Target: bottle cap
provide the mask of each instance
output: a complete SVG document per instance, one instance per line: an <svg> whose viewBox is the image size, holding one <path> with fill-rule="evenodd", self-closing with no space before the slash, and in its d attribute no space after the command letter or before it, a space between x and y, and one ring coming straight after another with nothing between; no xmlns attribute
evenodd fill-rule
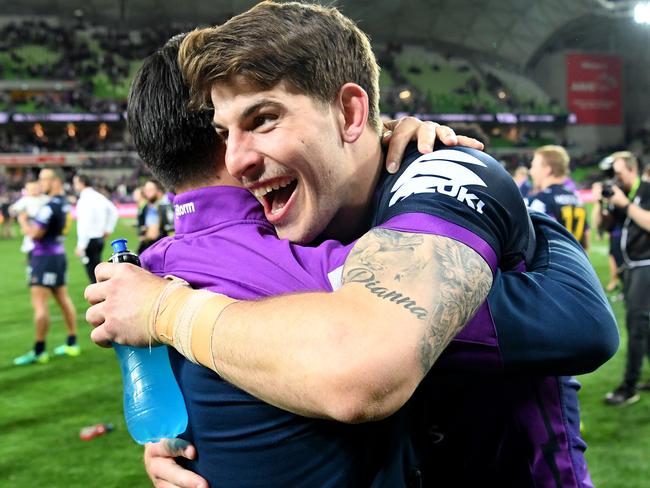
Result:
<svg viewBox="0 0 650 488"><path fill-rule="evenodd" d="M127 247L127 239L118 239L114 240L111 242L111 246L113 250L114 253L126 252L128 250Z"/></svg>

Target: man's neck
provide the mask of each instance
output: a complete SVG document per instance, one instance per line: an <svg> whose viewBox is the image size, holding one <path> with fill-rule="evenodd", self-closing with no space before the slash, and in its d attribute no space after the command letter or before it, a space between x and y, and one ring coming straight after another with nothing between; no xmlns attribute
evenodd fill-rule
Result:
<svg viewBox="0 0 650 488"><path fill-rule="evenodd" d="M230 186L237 187L244 187L229 174L224 166L221 167L216 169L214 177L200 183L190 183L178 185L175 189L175 194L177 195L191 191L198 190L203 188L212 187Z"/></svg>
<svg viewBox="0 0 650 488"><path fill-rule="evenodd" d="M323 237L335 239L345 243L349 242L357 238L367 230L370 207L375 190L384 165L384 156L378 136L372 128L368 127L358 142L350 146L349 152L348 163L357 169L350 176L350 181L354 182L349 188L349 192L346 196L346 203L335 216L323 233Z"/></svg>
<svg viewBox="0 0 650 488"><path fill-rule="evenodd" d="M562 185L566 180L566 176L561 176L563 177L550 177L545 180L540 186L541 190L544 190L553 185Z"/></svg>

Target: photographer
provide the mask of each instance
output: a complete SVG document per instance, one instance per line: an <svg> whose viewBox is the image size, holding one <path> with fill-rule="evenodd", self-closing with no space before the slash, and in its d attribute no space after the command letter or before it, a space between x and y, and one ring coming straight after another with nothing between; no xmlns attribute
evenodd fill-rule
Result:
<svg viewBox="0 0 650 488"><path fill-rule="evenodd" d="M594 184L595 212L597 207L600 218L623 218L620 247L623 258L623 266L624 298L626 306L626 320L628 335L627 363L623 382L619 387L606 395L605 402L610 405L626 405L638 401L637 385L640 375L644 353L650 358L650 296L647 291L650 287L650 182L640 180L637 158L631 152L618 152L611 155L616 184L609 187L599 184ZM614 211L604 212L602 200L613 207ZM650 390L650 382L640 385L639 389Z"/></svg>

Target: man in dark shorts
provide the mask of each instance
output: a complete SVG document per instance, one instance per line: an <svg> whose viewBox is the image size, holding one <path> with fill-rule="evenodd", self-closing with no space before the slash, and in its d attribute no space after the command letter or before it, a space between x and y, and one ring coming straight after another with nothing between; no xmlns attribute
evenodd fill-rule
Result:
<svg viewBox="0 0 650 488"><path fill-rule="evenodd" d="M39 181L44 191L50 197L50 201L41 208L34 220L29 223L25 217L19 219L22 232L34 240L34 248L31 254L28 272L32 304L34 310L35 338L34 348L25 354L14 359L13 364L19 366L35 363L44 364L49 361L49 355L46 349L46 340L50 325L48 299L51 293L61 309L68 333L67 342L53 349L55 355L77 356L81 353L76 338L76 311L68 292L66 284L67 260L63 243L70 226L70 205L66 199L63 190L62 175L59 169L42 169L39 175Z"/></svg>

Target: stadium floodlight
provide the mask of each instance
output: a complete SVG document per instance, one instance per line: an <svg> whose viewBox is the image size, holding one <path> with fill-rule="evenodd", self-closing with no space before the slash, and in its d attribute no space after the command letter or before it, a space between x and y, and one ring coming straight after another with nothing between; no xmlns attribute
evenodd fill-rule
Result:
<svg viewBox="0 0 650 488"><path fill-rule="evenodd" d="M399 95L398 95L401 100L407 100L411 98L412 94L410 90L407 89L400 91Z"/></svg>
<svg viewBox="0 0 650 488"><path fill-rule="evenodd" d="M643 3L638 3L634 8L634 19L636 23L643 24L650 24L650 2L645 2Z"/></svg>

